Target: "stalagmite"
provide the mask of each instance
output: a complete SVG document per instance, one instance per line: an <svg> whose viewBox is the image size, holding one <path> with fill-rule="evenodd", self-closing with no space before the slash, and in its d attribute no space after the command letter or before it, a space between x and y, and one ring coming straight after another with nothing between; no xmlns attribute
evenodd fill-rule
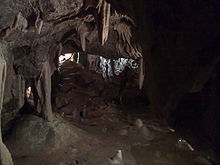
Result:
<svg viewBox="0 0 220 165"><path fill-rule="evenodd" d="M47 61L42 64L42 69L40 77L36 81L36 89L38 94L39 100L37 106L38 109L40 105L42 115L44 119L48 120L46 121L51 121L53 120L53 116L51 102L51 69L50 65L48 61Z"/></svg>
<svg viewBox="0 0 220 165"><path fill-rule="evenodd" d="M138 128L144 127L143 126L143 121L142 120L138 118L137 120L136 118L134 125Z"/></svg>
<svg viewBox="0 0 220 165"><path fill-rule="evenodd" d="M1 55L0 53L0 164L3 165L13 165L13 161L12 160L11 155L6 146L3 144L1 130L1 114L3 103L4 91L5 87L6 73L6 63L2 56Z"/></svg>
<svg viewBox="0 0 220 165"><path fill-rule="evenodd" d="M97 20L98 30L99 39L102 45L104 45L108 38L109 28L109 22L111 14L110 11L111 5L105 1L104 0L100 0L97 6L98 12L98 16Z"/></svg>
<svg viewBox="0 0 220 165"><path fill-rule="evenodd" d="M144 74L144 63L143 58L140 58L139 63L139 89L142 89L145 75Z"/></svg>
<svg viewBox="0 0 220 165"><path fill-rule="evenodd" d="M111 157L109 160L111 165L120 165L125 164L123 162L122 151L120 150L118 150L115 156Z"/></svg>

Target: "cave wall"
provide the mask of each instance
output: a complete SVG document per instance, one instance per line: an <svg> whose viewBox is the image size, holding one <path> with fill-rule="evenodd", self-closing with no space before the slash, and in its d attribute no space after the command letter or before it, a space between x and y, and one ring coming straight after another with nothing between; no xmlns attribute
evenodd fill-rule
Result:
<svg viewBox="0 0 220 165"><path fill-rule="evenodd" d="M215 162L219 162L219 152L220 154L219 147L220 143L219 142L220 131L219 126L220 121L219 118L220 113L219 109L220 105L219 101L220 97L220 90L219 86L220 80L219 73L219 62L214 68L210 76L209 80L205 83L203 88L200 91L192 93L185 93L181 98L177 106L177 110L172 113L170 117L170 123L173 127L181 132L181 136L182 136L192 142L197 147L202 150L206 152L206 154L211 155L215 160Z"/></svg>
<svg viewBox="0 0 220 165"><path fill-rule="evenodd" d="M191 133L193 139L185 136L192 144L197 143L197 146L203 146L202 150L206 152L215 162L219 162L218 158L219 152L218 148L219 144L218 138L220 130L218 129L219 117L219 104L217 91L218 89L217 80L212 80L215 69L219 64L220 50L218 45L220 33L218 29L219 25L219 2L215 1L193 1L189 2L180 2L172 3L160 2L160 7L155 7L151 14L152 26L152 30L145 35L146 40L148 35L153 34L152 44L150 48L145 48L142 44L146 65L146 75L145 88L154 111L159 112L159 116L165 116L170 122L175 119L176 123L172 126L177 127L177 131L181 131L183 136ZM209 88L209 95L202 99L198 93L202 93ZM209 80L216 84L211 83L207 84ZM185 102L182 100L189 100ZM214 88L216 91L213 93ZM207 87L205 89L205 83ZM206 109L204 105L208 107Z"/></svg>
<svg viewBox="0 0 220 165"><path fill-rule="evenodd" d="M40 35L36 33L36 27L33 25L36 20L37 14L41 13L41 19L47 20L48 22L50 21L46 19L53 19L61 14L66 14L69 10L73 11L79 9L83 1L63 1L61 6L61 2L51 1L46 2L40 1L36 2L32 1L11 1L3 0L1 2L0 9L0 51L3 55L6 61L7 65L7 75L3 109L2 116L2 124L3 130L8 129L8 125L11 120L14 119L17 114L19 109L23 106L24 100L25 84L27 85L39 76L42 67L42 63L48 59L52 67L54 64L54 60L56 56L59 49L59 39L60 35L59 30L59 26L55 31L51 31L52 23L45 23L42 30ZM6 35L5 30L9 29L10 30L17 20L18 24L16 29L11 30L10 34ZM17 18L19 12L23 13L19 22ZM25 29L22 29L24 21L25 23ZM55 10L47 7L52 6ZM56 34L51 34L54 32ZM62 27L65 29L65 26Z"/></svg>
<svg viewBox="0 0 220 165"><path fill-rule="evenodd" d="M117 9L133 18L138 25L139 29L137 33L142 48L145 64L145 77L144 88L149 98L152 110L160 117L167 119L177 130L181 130L183 137L186 137L190 142L199 144L201 146L207 146L203 150L210 154L213 159L218 159L219 151L219 130L217 125L219 124L219 105L218 78L213 78L213 74L217 66L219 66L220 50L219 46L220 40L220 24L219 20L220 16L220 5L219 1L166 1L162 0L156 1L145 1L141 0L137 1L119 1L109 0ZM193 132L194 140L183 135L189 134ZM215 153L210 153L211 148L215 150Z"/></svg>
<svg viewBox="0 0 220 165"><path fill-rule="evenodd" d="M8 47L8 43L2 41L0 44L0 52L3 56L6 62L7 66L6 89L5 87L3 105L2 116L2 127L3 135L5 134L5 130L6 131L10 128L11 124L10 121L14 119L18 114L18 110L23 106L24 102L24 97L25 85L24 81L21 76L17 75L16 74L13 68L13 57L12 52L9 51Z"/></svg>
<svg viewBox="0 0 220 165"><path fill-rule="evenodd" d="M202 83L203 76L211 76L209 70L218 61L219 55L219 49L218 44L220 32L216 29L219 25L217 14L214 6L217 1L213 2L196 1L188 2L176 2L170 3L163 1L159 1L152 3L152 6L146 4L146 10L150 11L152 12L147 15L149 22L145 21L140 27L146 27L150 25L150 29L146 31L144 38L142 36L142 46L144 50L144 54L146 66L146 80L145 82L147 91L152 104L155 105L155 109L165 113L175 108L175 104L184 92L190 92L197 81L201 81ZM201 76L201 72L205 73L207 71L208 73ZM199 90L201 90L202 84Z"/></svg>
<svg viewBox="0 0 220 165"><path fill-rule="evenodd" d="M173 107L168 105L170 101L175 102L175 98L179 98L183 93L196 91L201 89L204 84L208 79L203 77L209 77L214 65L219 61L219 47L218 47L220 31L218 30L219 24L219 10L220 5L218 1L204 1L200 0L196 1L165 1L161 0L157 1L150 0L146 1L141 0L135 1L120 1L108 0L119 11L127 14L132 18L137 25L136 35L138 35L138 42L141 44L145 61L146 71L145 88L153 105L155 106L155 110L161 111L162 113Z"/></svg>

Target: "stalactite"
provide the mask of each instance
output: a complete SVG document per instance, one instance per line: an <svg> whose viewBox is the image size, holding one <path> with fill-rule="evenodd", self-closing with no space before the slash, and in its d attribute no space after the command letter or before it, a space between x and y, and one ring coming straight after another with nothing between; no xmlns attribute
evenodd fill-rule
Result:
<svg viewBox="0 0 220 165"><path fill-rule="evenodd" d="M86 49L86 33L82 33L81 35L80 33L80 38L82 50L85 51Z"/></svg>
<svg viewBox="0 0 220 165"><path fill-rule="evenodd" d="M27 31L26 27L27 28L28 27L28 23L26 19L26 17L25 19L20 11L16 16L13 23L10 27L12 31L17 29L21 31L26 33Z"/></svg>
<svg viewBox="0 0 220 165"><path fill-rule="evenodd" d="M56 55L53 61L56 69L59 67L59 57L62 53L63 49L63 46L61 42L60 42L57 47L57 50ZM52 72L53 72L53 71L52 70Z"/></svg>
<svg viewBox="0 0 220 165"><path fill-rule="evenodd" d="M143 58L140 58L139 61L139 89L141 90L143 86L144 78L145 77L144 70L144 66L145 68Z"/></svg>
<svg viewBox="0 0 220 165"><path fill-rule="evenodd" d="M115 70L115 65L114 60L110 60L110 64L112 69L112 73L114 77L116 77Z"/></svg>
<svg viewBox="0 0 220 165"><path fill-rule="evenodd" d="M83 5L80 10L80 11L84 11L89 10L87 9L91 7L92 8L97 6L97 0L85 0L83 1Z"/></svg>
<svg viewBox="0 0 220 165"><path fill-rule="evenodd" d="M129 55L130 56L136 59L142 57L142 55L141 51L139 51L136 44L134 42L133 45L131 41L132 35L131 26L127 24L127 23L123 21L124 22L119 21L115 21L114 26L114 30L116 30L118 34L119 38L119 39L118 43L120 48L124 47L126 51ZM126 16L126 20L128 20L129 22L129 20ZM119 45L122 44L122 46ZM131 23L133 24L132 21Z"/></svg>
<svg viewBox="0 0 220 165"><path fill-rule="evenodd" d="M6 73L6 63L2 56L0 54L0 164L3 165L13 165L13 161L12 160L11 155L7 148L3 143L2 139L1 126L1 113L3 104L4 92L5 87Z"/></svg>
<svg viewBox="0 0 220 165"><path fill-rule="evenodd" d="M20 11L16 16L14 20L14 22L11 27L12 29L16 29L17 28L19 23L22 16L22 13Z"/></svg>
<svg viewBox="0 0 220 165"><path fill-rule="evenodd" d="M43 20L39 19L39 20L35 22L35 26L37 34L40 34L43 26Z"/></svg>
<svg viewBox="0 0 220 165"><path fill-rule="evenodd" d="M59 43L58 48L58 56L61 55L63 48L63 47L62 43Z"/></svg>
<svg viewBox="0 0 220 165"><path fill-rule="evenodd" d="M103 0L99 0L99 2L97 6L97 10L98 16L97 21L98 31L99 39L102 45L104 45L108 38L109 28L109 24L111 13L110 14L111 5L105 1Z"/></svg>
<svg viewBox="0 0 220 165"><path fill-rule="evenodd" d="M106 2L105 0L98 0L100 1L94 0L84 0L83 5L80 10L81 11L85 11L89 9L87 8L96 8L96 10L93 14L96 20L98 30L98 34L99 40L102 46L103 45L104 45L108 38L109 30L110 19L111 13L110 8L111 10L111 4ZM81 45L84 52L86 46L85 37L83 37L87 35L80 33Z"/></svg>
<svg viewBox="0 0 220 165"><path fill-rule="evenodd" d="M1 30L0 31L0 39L6 37L8 37L14 30L18 29L22 31L23 32L27 32L26 27L27 29L28 24L27 26L27 20L23 17L21 12L19 12L16 16L14 20L13 24L8 27Z"/></svg>
<svg viewBox="0 0 220 165"><path fill-rule="evenodd" d="M37 34L40 34L43 26L43 22L44 23L42 19L41 20L39 13L38 15L35 22L35 27Z"/></svg>
<svg viewBox="0 0 220 165"><path fill-rule="evenodd" d="M17 76L18 88L18 99L19 97L18 103L18 107L21 108L24 104L24 96L25 86L25 82L20 75Z"/></svg>
<svg viewBox="0 0 220 165"><path fill-rule="evenodd" d="M78 20L79 22L78 21L76 29L78 33L80 38L81 46L82 50L85 51L86 49L86 38L90 32L91 32L89 27L87 26L85 22L90 19L91 19L91 16L88 17L84 20Z"/></svg>
<svg viewBox="0 0 220 165"><path fill-rule="evenodd" d="M51 70L50 65L48 61L47 61L42 64L42 70L39 79L36 80L36 88L39 100L37 106L38 109L40 105L41 112L44 119L48 121L52 121L53 120L53 116L51 102Z"/></svg>
<svg viewBox="0 0 220 165"><path fill-rule="evenodd" d="M0 33L0 38L8 37L11 33L12 31L10 27L8 27L6 28L1 30Z"/></svg>

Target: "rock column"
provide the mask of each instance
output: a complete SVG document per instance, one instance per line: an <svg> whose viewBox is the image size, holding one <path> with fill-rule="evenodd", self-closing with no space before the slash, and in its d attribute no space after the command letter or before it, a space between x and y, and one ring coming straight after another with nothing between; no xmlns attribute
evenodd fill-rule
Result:
<svg viewBox="0 0 220 165"><path fill-rule="evenodd" d="M1 113L3 105L3 101L5 85L6 75L6 70L7 68L5 60L1 56L0 54L0 164L3 165L13 165L13 161L12 160L11 155L7 148L4 144L2 140L1 125Z"/></svg>
<svg viewBox="0 0 220 165"><path fill-rule="evenodd" d="M38 99L38 104L37 106L41 108L41 112L44 119L48 121L52 121L53 119L52 107L51 102L51 69L50 65L48 61L47 61L42 64L42 68L40 76L36 81L35 86L36 84L36 89L38 94L39 100Z"/></svg>

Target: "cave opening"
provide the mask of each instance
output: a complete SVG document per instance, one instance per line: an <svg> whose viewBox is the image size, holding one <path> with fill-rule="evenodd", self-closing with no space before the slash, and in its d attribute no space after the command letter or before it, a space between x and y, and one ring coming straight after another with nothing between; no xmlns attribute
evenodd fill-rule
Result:
<svg viewBox="0 0 220 165"><path fill-rule="evenodd" d="M61 66L64 62L68 60L73 61L74 55L76 54L70 53L65 53L64 55L60 55L59 58L59 66Z"/></svg>
<svg viewBox="0 0 220 165"><path fill-rule="evenodd" d="M130 58L123 58L109 59L98 55L86 54L79 54L75 60L70 60L70 58L74 59L74 56L70 56L73 54L68 54L68 57L60 56L60 67L59 71L60 87L60 91L66 92L73 91L86 95L91 99L94 97L100 98L104 102L107 104L124 105L128 104L132 105L141 104L148 104L147 100L147 96L138 88L139 82L139 73L140 67L138 61ZM81 108L88 107L85 102L85 105L76 101L77 103L82 104ZM59 105L58 108L60 110L66 105ZM62 112L63 116L66 113ZM111 91L114 90L114 92Z"/></svg>

